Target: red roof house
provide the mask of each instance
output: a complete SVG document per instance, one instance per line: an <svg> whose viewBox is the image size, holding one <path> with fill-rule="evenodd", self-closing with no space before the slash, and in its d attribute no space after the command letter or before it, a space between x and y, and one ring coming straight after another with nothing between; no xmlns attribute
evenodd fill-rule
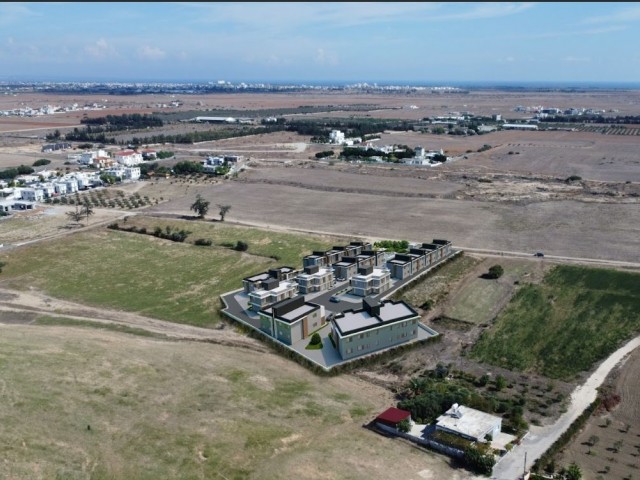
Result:
<svg viewBox="0 0 640 480"><path fill-rule="evenodd" d="M398 423L406 419L411 420L411 415L409 411L407 411L393 407L386 410L378 416L375 420L376 422L393 428L397 428Z"/></svg>

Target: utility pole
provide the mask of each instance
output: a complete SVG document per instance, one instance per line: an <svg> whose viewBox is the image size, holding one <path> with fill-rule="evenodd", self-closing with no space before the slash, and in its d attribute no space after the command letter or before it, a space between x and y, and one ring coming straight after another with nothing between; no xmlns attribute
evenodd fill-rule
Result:
<svg viewBox="0 0 640 480"><path fill-rule="evenodd" d="M524 463L523 480L525 479L526 473L527 454L526 450L525 452Z"/></svg>

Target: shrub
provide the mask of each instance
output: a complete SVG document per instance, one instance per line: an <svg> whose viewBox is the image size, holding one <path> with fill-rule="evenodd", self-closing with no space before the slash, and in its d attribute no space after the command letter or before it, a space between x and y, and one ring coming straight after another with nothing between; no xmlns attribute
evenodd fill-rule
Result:
<svg viewBox="0 0 640 480"><path fill-rule="evenodd" d="M317 332L312 335L310 342L311 345L318 345L322 343L322 341L320 336Z"/></svg>
<svg viewBox="0 0 640 480"><path fill-rule="evenodd" d="M504 270L502 266L498 265L493 265L495 266L490 267L488 273L483 274L481 278L492 279L497 279L501 277L504 273Z"/></svg>
<svg viewBox="0 0 640 480"><path fill-rule="evenodd" d="M243 252L248 250L248 245L246 242L242 241L237 241L236 246L235 244L234 250L238 251Z"/></svg>
<svg viewBox="0 0 640 480"><path fill-rule="evenodd" d="M47 165L51 163L51 161L47 159L38 159L40 160L36 160L33 164L34 167Z"/></svg>
<svg viewBox="0 0 640 480"><path fill-rule="evenodd" d="M200 238L200 239L195 240L194 245L201 246L210 246L212 245L212 241L209 239Z"/></svg>
<svg viewBox="0 0 640 480"><path fill-rule="evenodd" d="M411 425L408 419L404 419L397 424L397 428L400 432L407 433L411 430Z"/></svg>
<svg viewBox="0 0 640 480"><path fill-rule="evenodd" d="M574 181L579 181L583 178L577 175L572 175L565 179L565 183L570 183Z"/></svg>

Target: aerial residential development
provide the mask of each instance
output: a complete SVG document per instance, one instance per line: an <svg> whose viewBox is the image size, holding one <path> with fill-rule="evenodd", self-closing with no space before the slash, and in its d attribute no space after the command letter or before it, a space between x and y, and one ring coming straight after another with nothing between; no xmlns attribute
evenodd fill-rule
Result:
<svg viewBox="0 0 640 480"><path fill-rule="evenodd" d="M640 65L637 49L638 6L632 3L464 2L303 3L145 2L2 2L0 16L0 479L335 480L633 480L639 472L640 272Z"/></svg>

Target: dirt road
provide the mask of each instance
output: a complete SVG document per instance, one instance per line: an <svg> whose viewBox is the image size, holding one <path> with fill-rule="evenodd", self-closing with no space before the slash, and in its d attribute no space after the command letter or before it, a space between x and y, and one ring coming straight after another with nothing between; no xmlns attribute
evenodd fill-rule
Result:
<svg viewBox="0 0 640 480"><path fill-rule="evenodd" d="M266 348L258 341L236 333L231 328L209 329L154 319L135 314L129 312L90 307L72 302L57 299L34 290L26 291L17 291L4 288L0 288L0 323L15 323L14 319L26 313L32 318L25 322L30 323L36 317L42 315L52 317L68 318L106 324L107 323L139 328L177 340L183 340L208 342L266 352Z"/></svg>
<svg viewBox="0 0 640 480"><path fill-rule="evenodd" d="M554 424L544 427L531 427L530 432L520 445L516 447L496 465L493 472L492 479L497 480L516 480L523 472L525 465L525 454L528 468L556 441L596 398L597 394L597 389L604 381L609 372L621 362L625 361L633 350L640 346L640 336L633 339L615 352L602 363L583 385L576 388L573 393L567 411Z"/></svg>

